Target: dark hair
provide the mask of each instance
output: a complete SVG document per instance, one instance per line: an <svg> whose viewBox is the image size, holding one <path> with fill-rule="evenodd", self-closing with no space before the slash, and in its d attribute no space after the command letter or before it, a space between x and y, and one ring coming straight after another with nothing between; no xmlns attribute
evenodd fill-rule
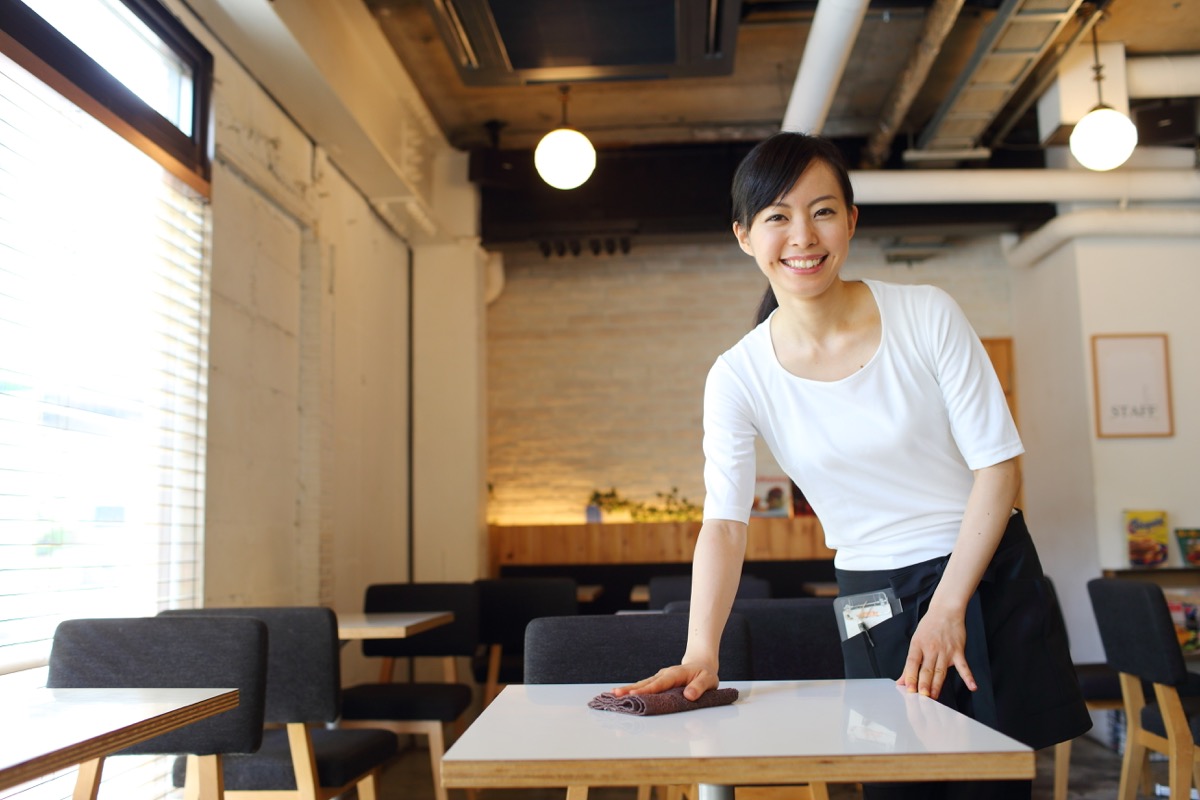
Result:
<svg viewBox="0 0 1200 800"><path fill-rule="evenodd" d="M749 229L754 218L760 211L787 194L814 160L822 161L832 169L841 187L846 205L851 207L854 202L853 190L844 158L836 145L823 137L793 132L780 132L761 142L752 149L740 163L734 175L731 191L733 221L740 223L745 229ZM779 304L769 285L756 312L756 325L765 320Z"/></svg>

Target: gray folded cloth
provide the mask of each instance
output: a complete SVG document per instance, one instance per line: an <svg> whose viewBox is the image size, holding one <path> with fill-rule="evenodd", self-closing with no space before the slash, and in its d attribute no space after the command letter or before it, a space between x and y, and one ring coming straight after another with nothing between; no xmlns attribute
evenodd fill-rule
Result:
<svg viewBox="0 0 1200 800"><path fill-rule="evenodd" d="M606 711L645 716L666 714L731 704L738 698L738 690L734 688L721 688L707 691L694 701L686 699L683 694L683 687L677 687L659 693L617 696L610 692L602 693L588 702L590 708Z"/></svg>

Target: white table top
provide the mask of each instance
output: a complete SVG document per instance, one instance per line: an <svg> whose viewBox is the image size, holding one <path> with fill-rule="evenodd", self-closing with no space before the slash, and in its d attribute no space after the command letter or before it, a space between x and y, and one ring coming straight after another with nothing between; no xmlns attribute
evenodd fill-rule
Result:
<svg viewBox="0 0 1200 800"><path fill-rule="evenodd" d="M0 696L0 791L41 776L110 754L136 743L238 706L237 689L32 689Z"/></svg>
<svg viewBox="0 0 1200 800"><path fill-rule="evenodd" d="M337 613L339 638L343 640L387 638L405 638L430 629L453 622L454 614L448 611L432 611L428 612L358 613L353 612Z"/></svg>
<svg viewBox="0 0 1200 800"><path fill-rule="evenodd" d="M654 717L642 717L588 709L587 701L611 685L509 685L445 754L442 765L445 786L455 788L593 786L694 783L742 785L878 780L1029 779L1035 775L1033 750L932 700L905 692L886 679L844 681L724 682L743 693L733 705Z"/></svg>

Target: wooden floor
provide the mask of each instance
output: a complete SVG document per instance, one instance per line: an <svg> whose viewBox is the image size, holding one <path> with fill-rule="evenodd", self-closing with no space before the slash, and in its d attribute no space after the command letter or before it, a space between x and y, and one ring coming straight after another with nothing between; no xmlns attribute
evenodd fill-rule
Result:
<svg viewBox="0 0 1200 800"><path fill-rule="evenodd" d="M1092 738L1083 737L1074 744L1069 795L1069 800L1111 800L1116 796L1120 770L1120 756ZM388 770L382 782L380 800L434 800L427 750L415 747L406 751L395 765ZM565 790L488 790L477 793L477 800L564 800ZM1033 800L1052 800L1052 760L1048 754L1039 754L1037 777L1034 784ZM589 793L589 800L635 800L635 789L595 789ZM855 786L831 787L831 800L859 800L862 792ZM465 800L465 791L451 790L449 800ZM1161 768L1161 764L1154 763L1152 769ZM778 800L788 800L783 795Z"/></svg>

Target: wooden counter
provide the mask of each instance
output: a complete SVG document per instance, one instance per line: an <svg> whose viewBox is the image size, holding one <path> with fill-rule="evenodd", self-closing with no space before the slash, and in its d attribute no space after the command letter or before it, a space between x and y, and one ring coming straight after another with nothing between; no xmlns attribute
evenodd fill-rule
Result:
<svg viewBox="0 0 1200 800"><path fill-rule="evenodd" d="M496 576L504 565L663 563L690 563L700 526L700 522L629 522L550 525L489 525L489 575ZM832 559L834 551L824 546L823 532L816 516L803 516L792 518L752 518L750 522L746 560L789 560Z"/></svg>

